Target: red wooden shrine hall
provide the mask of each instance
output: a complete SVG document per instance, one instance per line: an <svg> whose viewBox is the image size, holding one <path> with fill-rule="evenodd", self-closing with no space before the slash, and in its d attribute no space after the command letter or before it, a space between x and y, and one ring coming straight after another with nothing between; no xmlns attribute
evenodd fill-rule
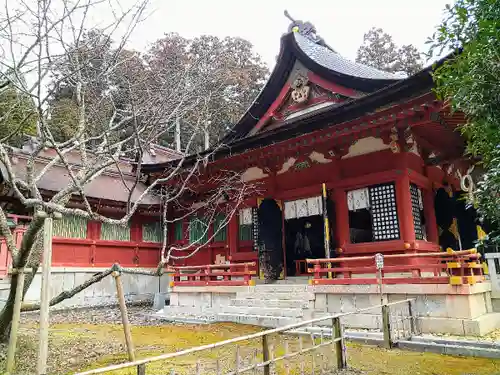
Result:
<svg viewBox="0 0 500 375"><path fill-rule="evenodd" d="M210 162L200 171L207 187L196 187L200 197L214 187L207 182L227 170L240 172L243 184L259 184L259 193L246 199L221 233L193 256L173 262L176 267L189 267L215 264L256 262L257 267L262 263L259 255L267 252L282 269L281 276L312 275L305 259L359 257L350 267L365 267L363 256L405 254L435 253L450 248L458 250L471 248L477 236L476 225L465 207L459 204L460 190L459 177L465 174L471 164L464 156L464 140L456 129L464 120L462 113L452 113L447 103L437 100L433 93L432 66L406 78L347 60L326 44L313 29L297 20L283 37L277 63L264 88L247 111L216 148L206 151ZM194 217L174 222L169 231L169 243L189 249ZM440 265L440 259L410 256L389 258L389 265L396 268L405 266L413 276L428 268L430 259ZM153 179L164 175L174 164L167 162L145 165L142 170ZM199 155L192 155L182 161L186 169L195 164ZM172 218L182 216L180 207L171 207ZM217 223L207 223L209 235L214 232ZM327 199L321 199L323 183L328 191ZM325 237L331 239L325 251ZM346 268L347 261L336 266ZM325 233L325 218L329 224ZM435 63L441 65L447 58Z"/></svg>
<svg viewBox="0 0 500 375"><path fill-rule="evenodd" d="M61 220L54 220L52 264L56 267L78 267L82 268L99 267L110 267L114 262L126 267L148 267L155 268L160 260L160 253L163 237L163 231L160 223L161 207L159 198L153 195L147 195L127 226L113 225L66 214ZM120 218L126 213L126 205L130 192L129 188L135 186L132 196L133 201L147 188L141 183L135 185L135 173L132 173L132 165L129 160L119 159L121 174L113 167L107 168L85 188L87 198L94 211L112 218ZM8 182L8 174L0 164L1 179L0 186L2 193L0 197L4 211L9 212L7 217L17 245L21 244L23 235L32 216L32 212L21 205L10 189ZM44 198L49 198L68 185L70 178L65 167L61 164L55 164L41 177L38 186ZM30 138L21 148L13 150L15 156L13 166L17 176L25 176L26 166L31 154L36 147L36 138ZM144 163L171 160L180 156L175 151L155 145L155 150L144 155ZM0 237L0 277L6 277L11 263L11 257L4 238ZM56 155L56 150L48 148L38 153L34 160L36 171L42 170ZM83 203L79 196L74 195L67 207L83 208ZM78 152L69 152L66 157L75 165L81 162Z"/></svg>

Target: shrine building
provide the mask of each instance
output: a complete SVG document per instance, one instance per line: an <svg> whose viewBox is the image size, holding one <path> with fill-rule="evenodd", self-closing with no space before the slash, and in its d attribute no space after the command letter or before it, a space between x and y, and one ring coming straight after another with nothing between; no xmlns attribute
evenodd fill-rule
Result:
<svg viewBox="0 0 500 375"><path fill-rule="evenodd" d="M472 162L464 157L464 140L456 127L465 121L462 113L452 113L447 103L437 100L433 92L432 66L406 78L352 62L342 57L322 40L309 23L295 22L281 40L281 46L276 65L264 88L244 115L210 155L210 162L203 172L206 178L224 169L242 172L242 180L248 183L258 183L261 193L246 200L224 230L217 234L204 250L176 265L197 265L212 264L221 257L232 262L258 261L259 249L271 248L280 253L281 277L306 273L304 265L299 263L307 258L343 257L382 254L433 252L450 248L456 250L473 248L477 233L473 214L466 211L461 201L460 177L466 173ZM202 214L175 222L170 229L169 244L186 246L195 238L199 226L190 224L204 220ZM142 170L153 178L159 177L173 162L144 165ZM200 155L194 155L182 161L187 170ZM306 236L308 244L299 253L295 243ZM208 239L218 223L205 223ZM325 253L325 235L329 237L329 251ZM327 192L326 200L321 199L323 183ZM324 217L329 218L328 234L325 230ZM182 215L174 210L173 218Z"/></svg>
<svg viewBox="0 0 500 375"><path fill-rule="evenodd" d="M51 298L79 285L97 273L106 270L116 262L124 267L138 267L155 271L161 258L163 231L160 220L162 207L159 197L154 194L149 194L141 200L141 204L128 223L124 226L102 222L74 215L64 215L61 220L54 220L52 241ZM126 212L126 205L129 200L135 202L147 188L141 183L136 184L136 174L132 173L133 163L129 160L120 157L116 166L110 166L84 188L87 200L94 211L111 218L121 218ZM9 222L16 245L19 247L32 216L33 210L21 205L9 183L9 174L4 165L0 163L0 202ZM85 307L116 302L116 289L112 283L101 282L93 285L74 297L64 301L57 307ZM155 293L167 288L168 281L164 276L162 282L166 287L160 288L157 278L139 275L126 275L124 279L124 288L130 300L152 299ZM66 166L61 163L55 163L43 174L38 183L38 188L43 198L48 200L71 183ZM38 146L38 139L29 136L27 140L20 148L12 148L12 168L17 178L25 178L27 171L27 165L33 152ZM6 302L10 280L9 271L12 267L11 256L4 237L0 237L0 299ZM179 154L172 150L155 145L144 154L143 163L172 160L178 158ZM33 159L35 169L38 173L45 169L57 154L56 150L48 148L38 153ZM24 298L25 303L38 302L40 298L41 273L39 269ZM66 154L67 161L77 168L81 163L80 152L72 151ZM69 208L85 208L82 197L75 194L67 204ZM89 158L94 158L93 154L89 152ZM134 187L131 197L129 190Z"/></svg>
<svg viewBox="0 0 500 375"><path fill-rule="evenodd" d="M225 220L226 209L210 222L201 212L185 217L194 196L202 197L215 187L208 183L190 196L191 202L170 207L171 219L179 218L169 228L169 244L175 257L169 264L172 275L170 302L159 314L170 320L197 319L202 316L211 321L229 321L269 326L278 326L319 314L343 312L380 303L378 284L382 283L384 298L389 301L416 298L423 331L432 333L483 334L500 326L499 314L492 310L490 283L485 278L481 255L474 249L476 241L483 232L477 225L474 209L467 206L462 187L465 175L470 182L472 161L465 156L465 141L456 127L465 122L464 114L452 112L449 105L435 97L432 71L453 56L447 57L409 77L388 73L345 59L321 39L309 22L294 21L283 36L276 64L266 84L251 106L220 143L202 154L186 156L181 163L186 172L205 155L206 163L199 167L197 179L203 182L228 170L241 173L241 183L258 185L258 192L237 206L237 213ZM152 180L165 176L178 161L144 165L142 171ZM380 328L380 315L367 314L351 319L346 326L361 328Z"/></svg>

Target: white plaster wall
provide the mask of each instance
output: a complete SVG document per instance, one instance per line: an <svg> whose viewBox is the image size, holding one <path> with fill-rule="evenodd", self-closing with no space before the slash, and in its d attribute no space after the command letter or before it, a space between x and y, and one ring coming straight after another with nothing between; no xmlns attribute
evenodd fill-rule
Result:
<svg viewBox="0 0 500 375"><path fill-rule="evenodd" d="M250 167L242 174L241 178L243 182L248 182L256 180L265 178L269 176L268 174L264 172L261 168L255 167Z"/></svg>
<svg viewBox="0 0 500 375"><path fill-rule="evenodd" d="M347 154L341 158L344 159L367 154L388 149L390 149L390 146L385 144L382 139L370 136L360 139L350 146L348 154Z"/></svg>
<svg viewBox="0 0 500 375"><path fill-rule="evenodd" d="M168 275L163 275L162 277L131 274L123 274L121 277L125 295L127 301L140 301L153 300L156 292L167 293L170 279ZM98 306L117 303L115 282L112 276L110 275L71 298L66 300L55 306L55 308L83 307ZM103 271L107 268L53 267L51 278L51 298L59 294L64 291L68 291L81 284L90 278L96 273ZM26 294L24 301L25 303L38 302L40 298L41 282L41 273L38 272ZM8 281L6 280L0 287L0 306L3 306L8 295Z"/></svg>

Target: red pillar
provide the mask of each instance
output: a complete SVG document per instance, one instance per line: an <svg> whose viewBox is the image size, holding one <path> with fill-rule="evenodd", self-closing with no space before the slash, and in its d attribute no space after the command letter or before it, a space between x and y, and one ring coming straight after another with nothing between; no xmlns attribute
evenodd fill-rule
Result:
<svg viewBox="0 0 500 375"><path fill-rule="evenodd" d="M239 227L238 222L239 224L239 218L237 214L234 214L230 219L228 225L228 236L229 250L230 256L231 256L237 252L239 238Z"/></svg>
<svg viewBox="0 0 500 375"><path fill-rule="evenodd" d="M131 241L136 242L142 242L143 238L142 227L142 222L138 220L136 218L131 222L130 229L130 237Z"/></svg>
<svg viewBox="0 0 500 375"><path fill-rule="evenodd" d="M416 239L413 218L410 185L410 180L406 168L404 171L404 175L396 181L396 196L398 216L400 224L400 235L405 244L405 252L409 252L412 253L417 251L414 246ZM419 259L410 259L409 263L414 265L419 263ZM415 277L419 277L419 271L413 269L412 276ZM398 263L403 264L407 263L409 260L399 260Z"/></svg>
<svg viewBox="0 0 500 375"><path fill-rule="evenodd" d="M349 219L346 190L341 189L334 189L333 196L335 202L336 224L336 233L338 246L344 250L346 244L350 243L349 226Z"/></svg>
<svg viewBox="0 0 500 375"><path fill-rule="evenodd" d="M410 186L410 180L406 170L404 175L396 181L396 196L398 216L400 225L400 234L403 241L412 245L416 241L413 219Z"/></svg>

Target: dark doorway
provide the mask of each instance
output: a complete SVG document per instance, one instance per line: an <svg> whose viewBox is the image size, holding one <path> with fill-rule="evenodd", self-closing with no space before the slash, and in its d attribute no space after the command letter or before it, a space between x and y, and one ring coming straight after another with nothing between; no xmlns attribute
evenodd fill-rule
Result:
<svg viewBox="0 0 500 375"><path fill-rule="evenodd" d="M275 200L266 198L260 203L258 210L259 236L258 240L259 246L259 267L263 272L265 280L268 281L278 280L283 270L283 256L282 217L282 211Z"/></svg>
<svg viewBox="0 0 500 375"><path fill-rule="evenodd" d="M435 213L437 226L439 227L439 244L444 252L449 248L456 250L459 250L459 244L457 238L452 232L453 221L456 215L456 202L448 193L444 188L439 188L436 192L434 206L435 204Z"/></svg>
<svg viewBox="0 0 500 375"><path fill-rule="evenodd" d="M285 221L285 235L287 270L287 275L292 276L296 275L296 261L308 258L325 258L324 241L324 223L322 215L316 215L301 218L289 219Z"/></svg>

